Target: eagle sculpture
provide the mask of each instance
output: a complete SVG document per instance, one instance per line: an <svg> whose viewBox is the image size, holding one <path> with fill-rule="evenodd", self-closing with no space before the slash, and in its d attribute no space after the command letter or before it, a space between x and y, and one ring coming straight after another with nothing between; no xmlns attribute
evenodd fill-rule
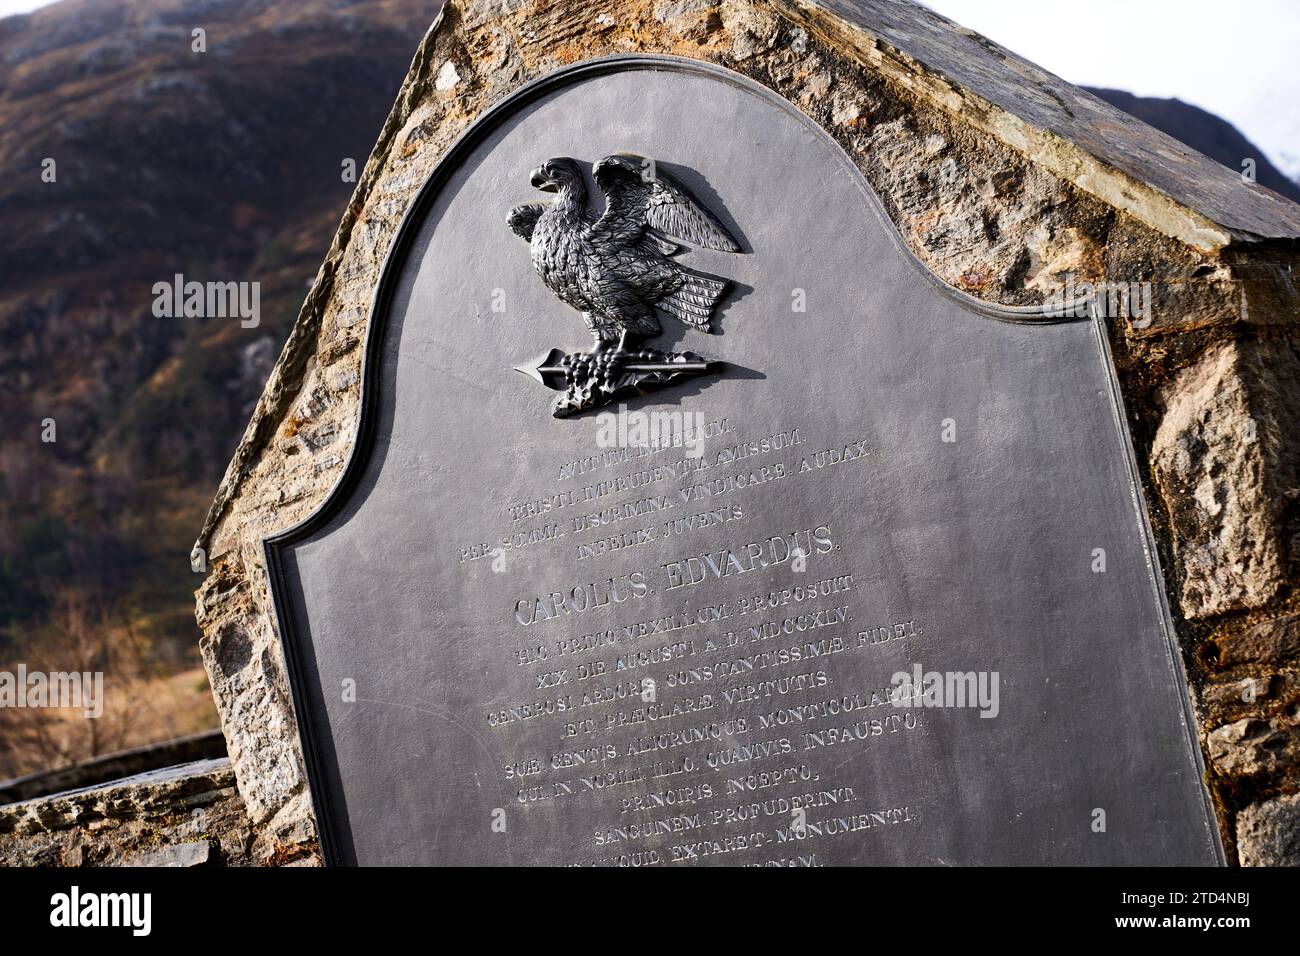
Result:
<svg viewBox="0 0 1300 956"><path fill-rule="evenodd" d="M626 354L628 337L654 336L661 331L655 308L701 331L709 332L712 313L729 285L725 279L688 269L672 258L682 248L665 237L673 237L710 249L736 253L741 249L725 228L678 183L644 157L617 153L600 160L593 169L593 180L605 197L605 210L598 216L588 210L585 180L577 163L569 158L549 159L531 173L531 186L558 194L554 203L517 206L507 217L512 231L530 242L532 264L546 286L561 300L580 312L596 341L595 354L614 348L612 357Z"/></svg>

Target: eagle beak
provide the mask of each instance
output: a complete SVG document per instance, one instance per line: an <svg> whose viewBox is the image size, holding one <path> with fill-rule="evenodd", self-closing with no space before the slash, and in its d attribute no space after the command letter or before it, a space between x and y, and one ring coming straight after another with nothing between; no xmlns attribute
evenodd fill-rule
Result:
<svg viewBox="0 0 1300 956"><path fill-rule="evenodd" d="M546 175L542 167L539 167L532 171L530 181L531 186L542 191L557 191L557 186L556 182Z"/></svg>

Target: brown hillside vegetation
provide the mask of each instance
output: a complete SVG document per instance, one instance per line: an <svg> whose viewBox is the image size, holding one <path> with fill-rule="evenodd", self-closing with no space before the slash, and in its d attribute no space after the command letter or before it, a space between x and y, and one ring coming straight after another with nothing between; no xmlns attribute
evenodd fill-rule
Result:
<svg viewBox="0 0 1300 956"><path fill-rule="evenodd" d="M68 637L58 618L69 602L94 609L95 629L119 651L94 658L132 684L190 670L198 662L188 552L218 480L352 191L341 172L346 158L362 166L421 37L436 14L437 2L126 0L69 0L30 14L0 21L0 394L0 607L0 669L54 669ZM178 273L192 281L260 282L260 323L245 329L237 318L157 318L152 287ZM0 755L0 777L35 769L32 762L78 760L105 745L74 733L70 743ZM127 712L129 694L112 695L106 720L145 726ZM193 52L193 29L206 30L206 52ZM53 159L54 182L42 181L47 159ZM156 733L175 733L159 718ZM201 720L216 721L209 704Z"/></svg>

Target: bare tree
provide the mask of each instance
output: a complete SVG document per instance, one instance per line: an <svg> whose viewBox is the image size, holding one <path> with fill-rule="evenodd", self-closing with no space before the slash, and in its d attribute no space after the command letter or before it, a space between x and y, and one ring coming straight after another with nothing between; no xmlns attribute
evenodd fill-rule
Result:
<svg viewBox="0 0 1300 956"><path fill-rule="evenodd" d="M53 597L50 627L19 641L15 659L0 667L14 673L21 662L29 672L54 672L103 673L103 710L99 718L86 717L80 708L0 708L0 776L12 776L79 763L124 748L147 722L149 700L145 690L147 675L147 643L138 638L128 618L102 602L70 587L61 587Z"/></svg>

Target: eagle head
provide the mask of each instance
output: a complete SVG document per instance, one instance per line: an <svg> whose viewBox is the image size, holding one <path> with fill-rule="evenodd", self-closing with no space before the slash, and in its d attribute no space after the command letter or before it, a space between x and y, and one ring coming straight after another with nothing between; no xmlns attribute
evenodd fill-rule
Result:
<svg viewBox="0 0 1300 956"><path fill-rule="evenodd" d="M557 192L566 187L570 187L576 192L584 192L584 185L581 170L573 159L565 157L548 159L531 172L530 184L541 191Z"/></svg>

